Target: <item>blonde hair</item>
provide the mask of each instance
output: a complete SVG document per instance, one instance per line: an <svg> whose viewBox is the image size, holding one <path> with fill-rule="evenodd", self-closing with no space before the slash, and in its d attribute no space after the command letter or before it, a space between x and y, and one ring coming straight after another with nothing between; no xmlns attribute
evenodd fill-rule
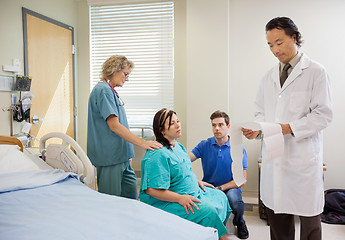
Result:
<svg viewBox="0 0 345 240"><path fill-rule="evenodd" d="M134 67L134 63L133 62L128 60L125 56L119 55L114 55L110 57L103 63L102 70L102 74L101 79L108 79L112 76L114 72L118 72L128 67L131 71Z"/></svg>

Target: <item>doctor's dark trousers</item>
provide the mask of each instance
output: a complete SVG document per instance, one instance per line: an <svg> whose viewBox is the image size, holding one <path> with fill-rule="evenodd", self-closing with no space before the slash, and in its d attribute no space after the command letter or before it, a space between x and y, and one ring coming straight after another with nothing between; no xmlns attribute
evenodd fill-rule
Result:
<svg viewBox="0 0 345 240"><path fill-rule="evenodd" d="M269 222L270 226L270 232L271 240L295 240L295 224L294 215L288 214L275 214L273 210L266 208ZM300 240L322 240L321 219L321 214L316 216L308 217L299 216L301 224L300 235Z"/></svg>

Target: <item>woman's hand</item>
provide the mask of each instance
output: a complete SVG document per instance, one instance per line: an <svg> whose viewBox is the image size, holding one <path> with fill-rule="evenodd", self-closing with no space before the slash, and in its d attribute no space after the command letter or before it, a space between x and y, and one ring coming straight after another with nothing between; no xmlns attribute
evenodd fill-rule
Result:
<svg viewBox="0 0 345 240"><path fill-rule="evenodd" d="M154 141L143 141L142 145L140 146L145 149L154 151L154 149L159 149L163 147L162 144L158 143L160 142Z"/></svg>
<svg viewBox="0 0 345 240"><path fill-rule="evenodd" d="M198 181L199 187L205 192L206 191L204 187L205 186L207 186L215 189L215 188L212 184L199 180Z"/></svg>
<svg viewBox="0 0 345 240"><path fill-rule="evenodd" d="M189 214L188 208L194 215L194 211L193 207L197 210L199 210L198 206L194 203L196 202L201 203L201 201L189 195L181 195L177 193L173 192L169 190L164 189L146 188L145 193L153 197L163 201L172 202L176 202L178 203L185 208L186 213Z"/></svg>
<svg viewBox="0 0 345 240"><path fill-rule="evenodd" d="M249 140L256 138L258 135L260 131L254 131L250 129L248 129L242 128L243 135L248 139L251 139Z"/></svg>
<svg viewBox="0 0 345 240"><path fill-rule="evenodd" d="M161 144L156 141L146 141L141 138L140 138L131 132L124 126L120 123L118 117L114 115L110 115L106 120L108 125L110 129L111 130L125 140L133 144L145 149L152 150L162 148L162 144Z"/></svg>
<svg viewBox="0 0 345 240"><path fill-rule="evenodd" d="M178 198L178 203L182 206L183 206L187 214L189 214L188 208L193 214L195 213L193 207L197 210L199 210L198 206L194 203L196 202L201 203L201 201L197 199L192 196L188 195L180 195L179 200Z"/></svg>

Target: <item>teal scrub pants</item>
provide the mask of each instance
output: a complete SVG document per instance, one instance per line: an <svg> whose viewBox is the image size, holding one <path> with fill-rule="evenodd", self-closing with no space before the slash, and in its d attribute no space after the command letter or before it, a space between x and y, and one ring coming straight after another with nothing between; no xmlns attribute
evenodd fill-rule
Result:
<svg viewBox="0 0 345 240"><path fill-rule="evenodd" d="M137 184L137 179L134 171L131 166L129 161L109 166L97 167L97 177L98 191L102 193L124 197L134 199L138 199Z"/></svg>

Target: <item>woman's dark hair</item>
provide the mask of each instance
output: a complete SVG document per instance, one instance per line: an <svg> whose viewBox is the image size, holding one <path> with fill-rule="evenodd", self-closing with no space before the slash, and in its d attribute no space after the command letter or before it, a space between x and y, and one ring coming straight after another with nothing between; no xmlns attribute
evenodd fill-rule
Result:
<svg viewBox="0 0 345 240"><path fill-rule="evenodd" d="M171 145L169 141L163 136L162 132L164 129L165 124L168 119L169 123L169 127L168 128L169 130L172 119L172 115L177 113L175 113L175 112L166 108L163 108L155 114L153 122L153 130L157 141L161 143L169 149L171 149Z"/></svg>
<svg viewBox="0 0 345 240"><path fill-rule="evenodd" d="M296 36L296 45L299 47L301 47L302 41L301 33L299 32L298 28L295 24L290 18L286 17L276 17L268 22L266 25L266 33L271 30L276 28L284 30L287 35L291 37L294 35Z"/></svg>

